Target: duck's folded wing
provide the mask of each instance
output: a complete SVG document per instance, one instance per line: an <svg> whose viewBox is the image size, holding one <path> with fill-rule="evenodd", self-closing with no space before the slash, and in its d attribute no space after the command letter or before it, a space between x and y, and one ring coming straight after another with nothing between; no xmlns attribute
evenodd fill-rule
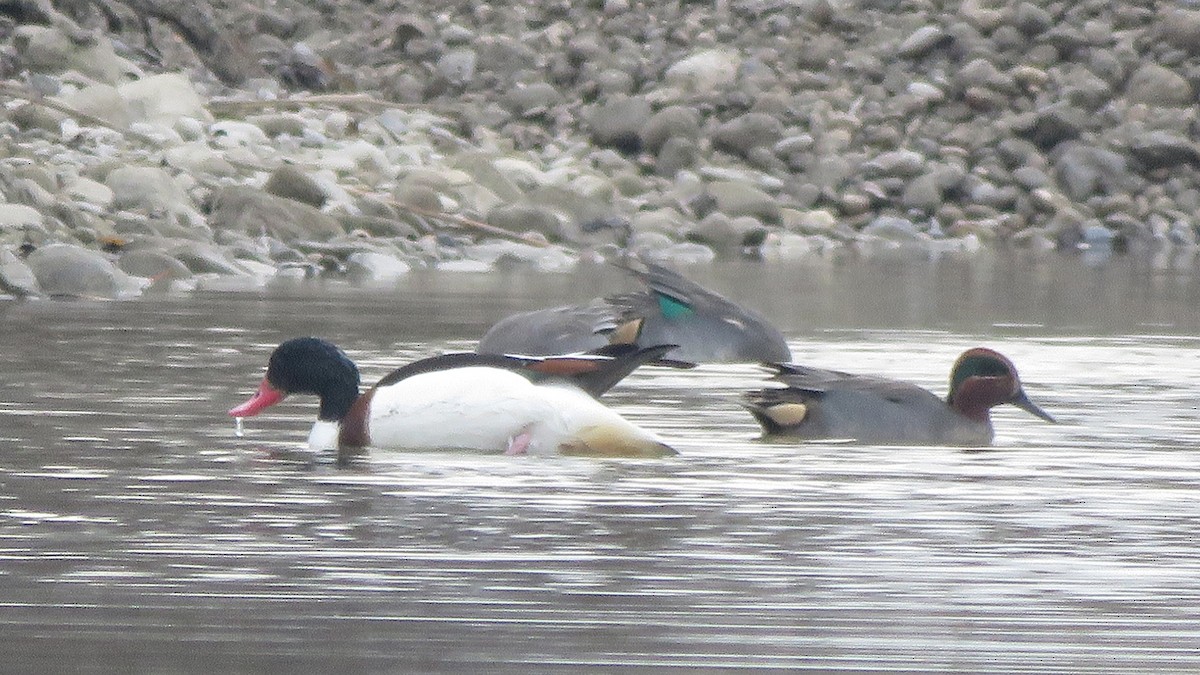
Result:
<svg viewBox="0 0 1200 675"><path fill-rule="evenodd" d="M587 352L558 356L545 356L510 354L484 354L473 352L449 353L424 359L405 365L381 379L375 386L386 386L416 375L443 370L471 367L487 367L503 369L521 373L533 380L560 379L568 381L593 396L600 396L638 367L649 362L681 368L691 368L694 364L661 358L676 345L660 345L644 348L629 344L611 344Z"/></svg>
<svg viewBox="0 0 1200 675"><path fill-rule="evenodd" d="M781 434L815 438L842 438L879 442L923 438L922 429L928 426L927 415L946 406L934 394L914 384L902 381L789 364L770 364L776 372L772 379L785 386L750 391L746 394L744 404L768 434Z"/></svg>
<svg viewBox="0 0 1200 675"><path fill-rule="evenodd" d="M769 364L776 372L772 379L784 384L789 388L816 396L832 391L851 391L872 394L886 400L898 402L933 397L932 393L912 383L893 379L804 366L793 364Z"/></svg>

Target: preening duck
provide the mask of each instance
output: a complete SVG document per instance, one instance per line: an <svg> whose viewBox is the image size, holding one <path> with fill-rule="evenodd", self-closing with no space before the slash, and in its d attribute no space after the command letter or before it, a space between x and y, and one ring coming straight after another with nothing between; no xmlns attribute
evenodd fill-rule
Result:
<svg viewBox="0 0 1200 675"><path fill-rule="evenodd" d="M636 261L623 268L645 284L646 290L596 299L586 304L557 307L516 314L503 319L490 328L479 342L479 353L565 354L595 348L608 343L627 342L645 347L660 344L678 345L670 357L695 362L782 362L791 360L791 353L780 331L758 313L743 307L663 266L647 262Z"/></svg>

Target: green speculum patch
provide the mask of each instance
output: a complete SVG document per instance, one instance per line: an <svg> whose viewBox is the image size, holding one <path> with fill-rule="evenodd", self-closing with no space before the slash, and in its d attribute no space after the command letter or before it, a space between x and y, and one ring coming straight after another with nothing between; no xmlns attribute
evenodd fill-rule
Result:
<svg viewBox="0 0 1200 675"><path fill-rule="evenodd" d="M661 313L667 319L675 319L691 315L695 312L690 305L676 298L660 293L656 293Z"/></svg>

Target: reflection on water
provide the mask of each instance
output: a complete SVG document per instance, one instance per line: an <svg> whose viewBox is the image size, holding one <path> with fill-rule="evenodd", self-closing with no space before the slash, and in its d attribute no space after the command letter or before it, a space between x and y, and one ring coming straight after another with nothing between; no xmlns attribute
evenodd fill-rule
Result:
<svg viewBox="0 0 1200 675"><path fill-rule="evenodd" d="M303 442L313 405L301 399L248 422L241 440L223 411L254 388L271 348L283 337L309 332L333 338L356 358L368 381L415 357L468 346L490 322L511 311L627 288L618 272L588 268L577 277L418 275L393 291L282 289L117 303L0 303L5 394L0 402L0 621L8 662L20 671L212 669L275 672L381 669L522 671L584 665L779 667L1128 672L1200 670L1200 557L1194 542L1198 519L1200 359L1194 278L1118 260L1104 267L940 263L699 268L691 275L778 318L799 360L817 365L893 375L944 393L950 364L964 347L988 343L1013 358L1032 397L1064 423L1050 426L1010 407L997 414L997 447L987 451L761 443L736 397L762 378L752 365L641 370L610 394L610 404L673 441L678 460L617 462L381 452L351 471L274 461L269 454Z"/></svg>

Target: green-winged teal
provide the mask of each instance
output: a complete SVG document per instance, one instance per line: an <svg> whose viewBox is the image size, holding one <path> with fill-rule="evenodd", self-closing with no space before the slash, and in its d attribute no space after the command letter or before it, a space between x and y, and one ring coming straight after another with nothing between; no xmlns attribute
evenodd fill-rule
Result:
<svg viewBox="0 0 1200 675"><path fill-rule="evenodd" d="M477 349L480 353L565 354L588 350L610 343L632 343L643 347L658 344L676 344L677 348L668 355L672 358L695 362L781 362L791 360L790 351L781 333L758 313L742 307L665 267L652 263L640 262L625 268L647 286L646 290L596 299L586 305L564 306L516 314L503 319L486 332Z"/></svg>
<svg viewBox="0 0 1200 675"><path fill-rule="evenodd" d="M945 400L914 384L880 377L857 375L790 364L771 365L777 371L773 378L787 387L757 390L748 394L746 406L762 426L766 435L816 439L848 439L864 443L988 445L994 434L989 412L996 405L1010 403L1046 421L1055 422L1054 418L1030 401L1023 390L1015 368L1009 359L989 348L968 349L956 361L951 372L949 394Z"/></svg>

